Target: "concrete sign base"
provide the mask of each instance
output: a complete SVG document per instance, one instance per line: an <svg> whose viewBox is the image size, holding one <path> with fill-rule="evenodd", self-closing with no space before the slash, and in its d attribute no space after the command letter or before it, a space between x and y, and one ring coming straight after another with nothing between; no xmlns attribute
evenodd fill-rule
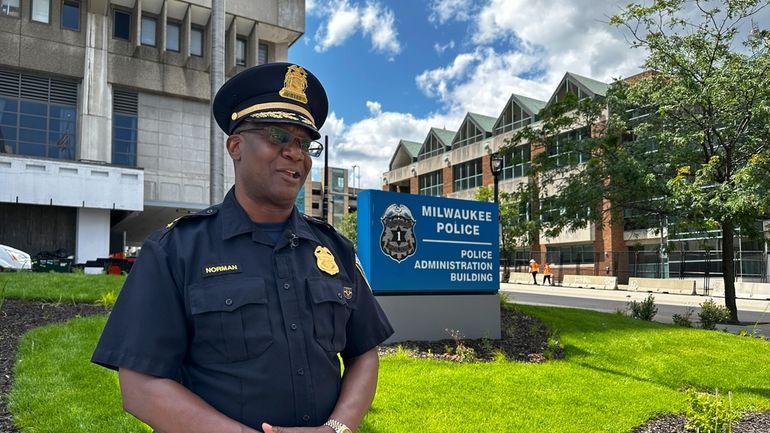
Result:
<svg viewBox="0 0 770 433"><path fill-rule="evenodd" d="M433 341L452 338L447 330L460 331L462 338L469 339L485 338L499 339L501 334L500 313L500 302L498 294L480 294L454 295L381 295L376 297L396 331L385 343L392 343L410 340Z"/></svg>

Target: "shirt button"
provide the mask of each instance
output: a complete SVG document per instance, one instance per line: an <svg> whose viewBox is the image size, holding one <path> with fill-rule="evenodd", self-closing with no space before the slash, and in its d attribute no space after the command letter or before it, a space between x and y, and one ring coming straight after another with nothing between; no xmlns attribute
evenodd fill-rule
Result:
<svg viewBox="0 0 770 433"><path fill-rule="evenodd" d="M228 298L225 301L225 305L230 306L234 303L233 302L232 299Z"/></svg>
<svg viewBox="0 0 770 433"><path fill-rule="evenodd" d="M302 376L303 374L304 376L304 370L303 368L299 368L297 371L298 375Z"/></svg>
<svg viewBox="0 0 770 433"><path fill-rule="evenodd" d="M297 325L293 323L290 326L290 327L292 330L296 330L297 329Z"/></svg>
<svg viewBox="0 0 770 433"><path fill-rule="evenodd" d="M284 290L289 290L290 288L291 287L289 283L285 283L283 286Z"/></svg>
<svg viewBox="0 0 770 433"><path fill-rule="evenodd" d="M308 422L310 420L310 416L306 414L302 417L303 421Z"/></svg>

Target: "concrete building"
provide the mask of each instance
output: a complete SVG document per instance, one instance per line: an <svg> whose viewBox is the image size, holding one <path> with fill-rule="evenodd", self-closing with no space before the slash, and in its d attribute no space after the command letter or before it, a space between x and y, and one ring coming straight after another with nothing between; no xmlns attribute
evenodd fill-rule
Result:
<svg viewBox="0 0 770 433"><path fill-rule="evenodd" d="M325 221L334 226L338 226L345 215L357 211L357 195L360 189L353 186L350 177L353 173L347 169L335 167L329 167L328 173L329 179L329 185L327 199L328 212ZM325 180L325 171L323 166L318 166L313 168L297 198L296 205L299 211L311 216L324 220L324 210L323 196Z"/></svg>
<svg viewBox="0 0 770 433"><path fill-rule="evenodd" d="M210 33L211 0L0 0L0 205L0 242L32 253L64 249L80 263L121 250L124 244L138 244L154 229L187 212L205 208L209 205ZM305 0L228 0L225 12L225 78L247 67L267 62L287 60L288 48L304 33ZM233 183L232 165L225 151L225 190Z"/></svg>
<svg viewBox="0 0 770 433"><path fill-rule="evenodd" d="M389 170L382 175L382 190L473 200L479 186L492 186L494 182L490 164L490 157L508 142L516 130L539 121L539 113L547 105L571 92L580 98L603 98L609 87L607 83L567 72L547 102L513 94L495 117L468 112L456 131L431 128L421 143L400 139L390 161ZM589 225L583 229L564 233L554 238L548 238L542 234L532 244L513 256L524 271L530 256L569 268L565 273L608 274L626 278L630 275L656 277L706 275L720 273L721 256L713 252L722 249L718 234L683 234L669 238L665 220L654 227L635 224L635 215L626 212L624 222ZM546 148L522 144L505 156L499 179L499 190L511 192L530 181L528 174L530 162L537 153L547 151L554 159L566 154L556 146ZM767 242L743 239L736 235L737 263L736 275L743 281L767 281L768 275ZM549 213L559 209L548 209L547 199L533 205L526 218L547 218ZM584 127L569 132L574 140L594 133ZM673 245L678 252L660 256L661 245ZM770 222L765 221L763 230L766 236L770 230ZM587 160L591 155L578 155L579 161Z"/></svg>

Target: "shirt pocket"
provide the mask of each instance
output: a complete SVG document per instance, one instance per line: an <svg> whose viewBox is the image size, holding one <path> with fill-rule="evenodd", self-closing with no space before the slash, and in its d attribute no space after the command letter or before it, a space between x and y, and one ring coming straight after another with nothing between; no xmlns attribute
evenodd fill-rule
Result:
<svg viewBox="0 0 770 433"><path fill-rule="evenodd" d="M234 362L258 357L272 344L273 338L269 317L267 295L264 278L244 278L233 281L208 281L190 286L190 304L194 322L193 357L202 361L215 362Z"/></svg>
<svg viewBox="0 0 770 433"><path fill-rule="evenodd" d="M339 280L324 278L308 278L306 282L312 305L314 332L314 336L319 345L328 352L341 352L346 346L346 324L355 305L345 298L343 282Z"/></svg>

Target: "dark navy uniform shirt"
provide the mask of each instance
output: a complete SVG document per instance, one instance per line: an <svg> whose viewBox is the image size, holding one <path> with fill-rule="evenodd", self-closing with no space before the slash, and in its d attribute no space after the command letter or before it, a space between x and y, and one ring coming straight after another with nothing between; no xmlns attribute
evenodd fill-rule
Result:
<svg viewBox="0 0 770 433"><path fill-rule="evenodd" d="M339 352L343 358L356 357L374 348L394 332L357 265L352 244L327 225L293 211L277 243L257 228L236 200L232 189L221 204L175 222L148 237L115 305L91 361L113 369L124 368L155 376L177 380L224 414L251 427L259 428L262 422L283 426L316 426L326 422L337 401L341 386ZM331 263L324 247L332 254Z"/></svg>

